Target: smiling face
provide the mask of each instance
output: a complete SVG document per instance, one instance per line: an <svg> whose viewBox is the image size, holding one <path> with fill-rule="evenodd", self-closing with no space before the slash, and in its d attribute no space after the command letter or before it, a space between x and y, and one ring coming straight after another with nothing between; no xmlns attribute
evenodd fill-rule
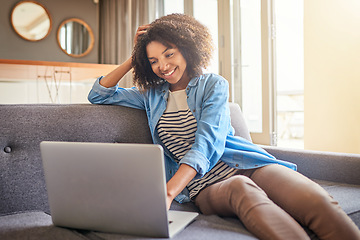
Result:
<svg viewBox="0 0 360 240"><path fill-rule="evenodd" d="M185 59L179 50L176 46L167 47L161 43L156 41L152 41L147 45L146 50L148 59L152 69L155 74L159 77L165 80L170 83L170 90L173 91L181 90L186 88L190 80L187 74L186 67L187 69L187 63Z"/></svg>

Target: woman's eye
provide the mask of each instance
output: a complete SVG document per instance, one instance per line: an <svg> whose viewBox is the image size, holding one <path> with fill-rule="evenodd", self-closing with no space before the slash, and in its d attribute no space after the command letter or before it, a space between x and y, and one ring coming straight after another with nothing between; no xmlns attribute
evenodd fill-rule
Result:
<svg viewBox="0 0 360 240"><path fill-rule="evenodd" d="M156 63L158 61L150 61L151 66L152 65Z"/></svg>
<svg viewBox="0 0 360 240"><path fill-rule="evenodd" d="M174 53L169 53L171 54L167 54L166 57L168 58L174 55Z"/></svg>

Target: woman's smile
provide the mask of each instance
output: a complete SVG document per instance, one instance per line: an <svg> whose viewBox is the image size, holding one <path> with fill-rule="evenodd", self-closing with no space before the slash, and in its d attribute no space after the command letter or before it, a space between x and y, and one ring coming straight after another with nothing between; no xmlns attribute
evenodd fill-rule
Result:
<svg viewBox="0 0 360 240"><path fill-rule="evenodd" d="M170 76L175 72L176 68L171 71L166 73L164 73L162 74L166 77Z"/></svg>

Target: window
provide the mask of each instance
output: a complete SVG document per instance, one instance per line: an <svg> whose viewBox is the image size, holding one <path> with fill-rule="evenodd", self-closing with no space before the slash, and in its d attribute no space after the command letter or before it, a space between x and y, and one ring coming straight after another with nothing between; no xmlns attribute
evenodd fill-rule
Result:
<svg viewBox="0 0 360 240"><path fill-rule="evenodd" d="M233 42L232 47L235 51L232 51L233 57L233 64L234 98L235 102L239 104L242 108L248 127L250 131L258 133L262 132L262 68L261 17L261 0L243 0L241 1L233 1L232 12L232 20L233 24L232 35Z"/></svg>
<svg viewBox="0 0 360 240"><path fill-rule="evenodd" d="M173 13L184 13L184 0L164 0L164 15L167 15Z"/></svg>
<svg viewBox="0 0 360 240"><path fill-rule="evenodd" d="M193 0L193 13L195 18L207 27L208 27L210 32L212 35L215 47L215 49L212 61L210 65L204 72L209 72L219 74L219 69L218 38L218 0ZM206 6L206 8L203 7Z"/></svg>
<svg viewBox="0 0 360 240"><path fill-rule="evenodd" d="M277 135L282 146L291 146L284 137L290 134L290 138L301 138L303 134L303 51L302 34L303 0L230 0L226 1L210 0L164 0L165 14L177 12L185 13L193 16L209 28L213 36L216 49L213 61L207 72L213 72L221 75L228 79L230 84L230 100L237 103L241 106L247 124L255 143L277 145ZM296 101L297 106L291 105L290 101ZM295 147L302 147L298 140Z"/></svg>

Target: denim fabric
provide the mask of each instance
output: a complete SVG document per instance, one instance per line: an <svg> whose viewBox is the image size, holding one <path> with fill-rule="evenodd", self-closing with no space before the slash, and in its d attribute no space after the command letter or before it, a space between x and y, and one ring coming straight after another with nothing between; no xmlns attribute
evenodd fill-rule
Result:
<svg viewBox="0 0 360 240"><path fill-rule="evenodd" d="M195 142L192 147L179 163L184 163L194 168L198 173L196 178L200 178L214 166L217 162L220 159L232 167L240 169L246 169L255 168L276 163L289 167L295 170L297 165L290 163L278 160L261 148L245 139L234 135L234 130L231 125L230 118L230 112L228 104L229 89L227 81L221 76L214 74L203 74L201 76L191 79L186 89L186 93L188 97L187 103L197 122L197 131L195 134ZM110 88L106 88L100 85L101 76L95 83L88 97L89 101L94 104L108 104L125 106L145 110L148 118L148 122L154 144L162 144L157 134L156 127L158 121L166 109L170 83L165 82L157 87L142 92L135 88L120 88L116 86ZM173 159L170 153L164 147L165 157L166 177L168 181L176 172L179 166ZM178 202L189 201L188 194L185 188L184 192L175 198Z"/></svg>

